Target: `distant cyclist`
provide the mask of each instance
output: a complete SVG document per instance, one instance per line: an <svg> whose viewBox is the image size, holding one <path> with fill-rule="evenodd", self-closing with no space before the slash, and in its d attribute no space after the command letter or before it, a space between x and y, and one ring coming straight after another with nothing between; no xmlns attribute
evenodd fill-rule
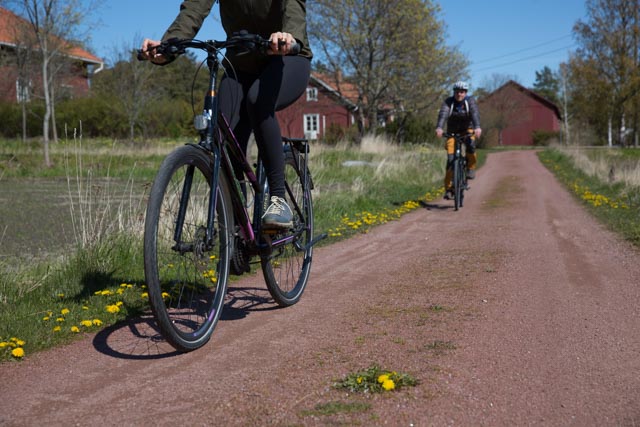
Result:
<svg viewBox="0 0 640 427"><path fill-rule="evenodd" d="M310 62L312 55L309 45L306 26L306 0L186 0L181 3L179 13L162 38L193 38L199 30L214 4L219 1L221 23L228 37L242 30L259 35L272 41L269 55L231 51L226 51L226 57L231 64L220 83L219 92L219 109L231 122L232 130L245 151L252 131L255 137L265 168L271 196L271 203L263 217L263 226L273 228L284 228L292 226L292 212L285 200L284 170L285 164L281 132L275 113L294 103L306 89L310 75ZM153 49L160 41L145 39L142 46L147 58L157 64L164 64L171 60L155 53ZM297 43L301 48L297 55L283 56L290 53L291 47Z"/></svg>
<svg viewBox="0 0 640 427"><path fill-rule="evenodd" d="M458 81L453 86L453 96L446 98L441 107L438 116L436 128L436 133L438 137L442 137L443 133L443 126L446 119L447 125L447 132L457 134L468 133L469 137L465 139L466 148L467 168L467 179L474 179L477 160L475 152L475 140L481 136L482 131L480 125L479 111L475 100L472 96L468 96L468 84L463 81ZM452 164L454 156L454 138L450 138L446 140L445 146L447 153L447 168L444 181L445 191L445 199L449 199L453 198L452 180L453 176Z"/></svg>

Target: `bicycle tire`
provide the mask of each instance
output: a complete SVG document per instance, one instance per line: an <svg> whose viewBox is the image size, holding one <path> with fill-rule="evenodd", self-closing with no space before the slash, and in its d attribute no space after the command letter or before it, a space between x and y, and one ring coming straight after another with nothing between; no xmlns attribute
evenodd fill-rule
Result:
<svg viewBox="0 0 640 427"><path fill-rule="evenodd" d="M224 175L220 173L212 246L208 247L205 241L212 167L211 156L198 147L187 145L174 150L163 162L152 186L146 212L144 240L144 265L150 305L162 336L176 349L183 352L194 350L208 342L221 315L227 288L232 242L233 219L227 181ZM184 188L184 182L190 168L194 172L178 243L175 237L179 207Z"/></svg>
<svg viewBox="0 0 640 427"><path fill-rule="evenodd" d="M293 305L299 301L307 285L311 266L313 248L310 243L313 237L313 207L309 172L297 168L293 152L287 151L285 155L285 180L287 188L286 200L293 211L294 233L298 235L295 240L275 249L273 254L261 257L261 263L263 274L268 290L277 304L284 307ZM300 167L304 167L305 162L300 162ZM299 206L299 211L295 210L295 206Z"/></svg>
<svg viewBox="0 0 640 427"><path fill-rule="evenodd" d="M460 160L456 159L454 162L453 180L454 194L454 210L458 210L462 205L463 191L463 187L461 177L461 170L462 166Z"/></svg>

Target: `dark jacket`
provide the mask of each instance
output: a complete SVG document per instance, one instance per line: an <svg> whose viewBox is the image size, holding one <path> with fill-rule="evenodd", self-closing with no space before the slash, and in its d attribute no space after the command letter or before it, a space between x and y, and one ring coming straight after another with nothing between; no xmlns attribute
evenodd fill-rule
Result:
<svg viewBox="0 0 640 427"><path fill-rule="evenodd" d="M447 131L450 133L461 133L471 129L477 129L481 127L478 107L474 98L470 96L465 97L463 101L458 104L453 96L445 99L439 111L436 127L442 129L446 119L447 122Z"/></svg>
<svg viewBox="0 0 640 427"><path fill-rule="evenodd" d="M306 0L220 0L220 10L221 22L227 36L242 30L257 34L267 39L274 32L290 32L301 46L300 56L312 59L312 54L309 45L306 27ZM201 27L204 20L210 12L215 0L184 0L180 6L180 12L163 36L163 40L171 38L193 38ZM267 55L254 52L244 55L237 55L233 52L227 52L227 56L237 70L247 72L258 72L268 60Z"/></svg>

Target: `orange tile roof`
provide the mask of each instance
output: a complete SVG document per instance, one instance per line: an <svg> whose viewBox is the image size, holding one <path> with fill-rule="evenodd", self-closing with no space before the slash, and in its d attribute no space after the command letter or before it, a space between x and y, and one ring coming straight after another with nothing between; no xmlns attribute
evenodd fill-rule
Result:
<svg viewBox="0 0 640 427"><path fill-rule="evenodd" d="M321 81L325 84L330 88L341 95L342 97L355 104L358 102L359 97L357 87L352 83L346 81L339 76L338 77L323 73L313 71L312 73L314 77Z"/></svg>
<svg viewBox="0 0 640 427"><path fill-rule="evenodd" d="M16 46L16 34L14 29L22 27L26 27L31 24L23 18L4 8L0 8L0 45ZM65 53L69 56L87 62L99 64L103 63L103 60L87 51L77 46L71 46Z"/></svg>

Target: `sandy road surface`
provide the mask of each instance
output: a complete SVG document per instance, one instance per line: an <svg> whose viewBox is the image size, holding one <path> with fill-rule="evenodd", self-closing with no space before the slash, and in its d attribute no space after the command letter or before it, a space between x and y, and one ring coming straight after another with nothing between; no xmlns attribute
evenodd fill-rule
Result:
<svg viewBox="0 0 640 427"><path fill-rule="evenodd" d="M65 347L34 355L21 363L0 364L0 425L218 425L509 425L640 426L640 254L589 217L538 161L533 151L493 153L476 178L462 210L454 213L450 202L438 201L367 234L316 250L310 285L299 305L285 309L274 309L259 275L237 282L230 291L231 302L209 345L200 350L180 356L159 339L145 318L112 328ZM351 395L331 388L334 379L374 364L415 375L421 383L416 387L376 396ZM334 401L369 403L369 409L323 416L315 407Z"/></svg>

